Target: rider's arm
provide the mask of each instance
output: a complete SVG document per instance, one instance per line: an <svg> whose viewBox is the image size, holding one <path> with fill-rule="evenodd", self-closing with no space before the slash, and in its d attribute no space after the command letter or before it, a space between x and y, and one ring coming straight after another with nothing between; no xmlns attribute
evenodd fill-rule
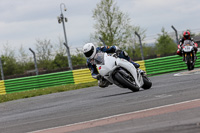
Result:
<svg viewBox="0 0 200 133"><path fill-rule="evenodd" d="M96 65L92 64L91 63L90 59L87 59L87 65L89 69L91 72L92 77L96 79L98 79L98 76L99 74L97 70Z"/></svg>
<svg viewBox="0 0 200 133"><path fill-rule="evenodd" d="M181 48L182 47L184 40L183 38L179 40L179 44Z"/></svg>
<svg viewBox="0 0 200 133"><path fill-rule="evenodd" d="M115 53L119 48L116 46L103 46L101 47L97 47L97 50L99 50L103 52L110 53Z"/></svg>

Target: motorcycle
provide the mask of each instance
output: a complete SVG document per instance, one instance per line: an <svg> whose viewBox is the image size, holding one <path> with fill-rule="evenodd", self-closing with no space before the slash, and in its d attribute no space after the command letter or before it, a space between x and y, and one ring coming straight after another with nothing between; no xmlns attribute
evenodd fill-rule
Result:
<svg viewBox="0 0 200 133"><path fill-rule="evenodd" d="M148 77L146 76L145 72L140 69L136 69L133 64L124 59L120 58L118 58L116 54L109 54L101 52L99 52L95 55L94 60L94 64L96 64L98 71L102 78L98 80L102 80L107 81L104 83L108 85L110 84L114 84L122 88L127 88L134 92L139 91L141 87L142 88L145 89L150 89L152 85L152 83Z"/></svg>
<svg viewBox="0 0 200 133"><path fill-rule="evenodd" d="M182 47L182 53L183 51L182 55L185 57L183 57L187 66L188 70L193 70L194 68L195 63L196 59L196 55L195 54L193 42L190 40L185 40Z"/></svg>

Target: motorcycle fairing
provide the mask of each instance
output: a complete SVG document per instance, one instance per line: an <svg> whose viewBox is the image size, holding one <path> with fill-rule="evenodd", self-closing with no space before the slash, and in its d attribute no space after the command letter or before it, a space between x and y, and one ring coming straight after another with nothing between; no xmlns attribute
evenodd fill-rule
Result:
<svg viewBox="0 0 200 133"><path fill-rule="evenodd" d="M133 64L124 59L118 58L117 57L116 63L117 65L122 67L129 71L132 75L134 77L135 81L138 86L139 87L140 87L144 84L143 79L140 73L138 73L136 69L133 65Z"/></svg>

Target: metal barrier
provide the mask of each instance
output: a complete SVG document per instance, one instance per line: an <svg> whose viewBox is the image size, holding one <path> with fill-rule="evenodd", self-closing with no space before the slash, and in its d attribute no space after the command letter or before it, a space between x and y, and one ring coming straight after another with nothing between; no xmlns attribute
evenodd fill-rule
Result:
<svg viewBox="0 0 200 133"><path fill-rule="evenodd" d="M73 70L73 73L74 83L77 84L90 82L97 81L97 80L92 78L90 70L88 68L86 69Z"/></svg>
<svg viewBox="0 0 200 133"><path fill-rule="evenodd" d="M182 57L178 55L173 55L175 56L170 56L164 57L153 59L145 60L145 65L146 71L148 75L157 74L167 73L170 72L183 70L187 70L187 66L186 65L184 61L183 63ZM195 67L200 67L200 62L198 60L200 60L200 52L197 53L198 61L197 59L196 62Z"/></svg>
<svg viewBox="0 0 200 133"><path fill-rule="evenodd" d="M15 92L27 90L34 89L42 88L47 87L61 85L70 84L74 84L73 75L72 76L72 71L65 71L67 72L62 72L47 74L35 76L26 77L22 78L11 79L3 81L5 82L6 93L10 93Z"/></svg>
<svg viewBox="0 0 200 133"><path fill-rule="evenodd" d="M0 95L5 94L6 94L5 85L4 84L4 80L0 81Z"/></svg>
<svg viewBox="0 0 200 133"><path fill-rule="evenodd" d="M146 71L145 62L144 60L140 61L136 61L136 64L137 62L140 66L140 69Z"/></svg>

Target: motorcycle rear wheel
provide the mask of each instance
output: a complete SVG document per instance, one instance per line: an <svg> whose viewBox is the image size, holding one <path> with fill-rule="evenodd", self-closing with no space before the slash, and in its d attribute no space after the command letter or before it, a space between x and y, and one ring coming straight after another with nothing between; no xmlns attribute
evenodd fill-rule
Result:
<svg viewBox="0 0 200 133"><path fill-rule="evenodd" d="M119 83L123 86L130 89L131 91L135 92L139 91L140 88L132 83L125 78L127 77L122 76L124 75L118 72L116 72L114 76L118 83Z"/></svg>

